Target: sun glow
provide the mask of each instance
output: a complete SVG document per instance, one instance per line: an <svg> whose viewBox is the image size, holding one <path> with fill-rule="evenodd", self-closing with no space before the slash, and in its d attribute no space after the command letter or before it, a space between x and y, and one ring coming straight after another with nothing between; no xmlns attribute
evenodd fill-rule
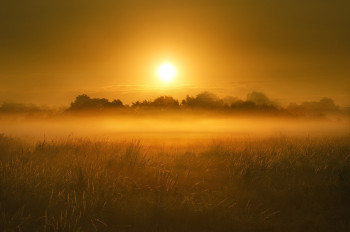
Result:
<svg viewBox="0 0 350 232"><path fill-rule="evenodd" d="M158 68L157 72L159 77L163 82L168 83L172 81L176 75L176 70L174 66L169 63L164 63Z"/></svg>

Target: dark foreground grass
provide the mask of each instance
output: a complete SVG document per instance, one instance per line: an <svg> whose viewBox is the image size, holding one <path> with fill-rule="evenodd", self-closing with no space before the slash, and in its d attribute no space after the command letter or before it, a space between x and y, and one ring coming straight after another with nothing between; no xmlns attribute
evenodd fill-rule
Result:
<svg viewBox="0 0 350 232"><path fill-rule="evenodd" d="M199 140L196 144L175 146L143 145L139 141L121 142L114 142L72 138L53 141L41 141L34 145L29 145L17 140L0 135L0 231L7 231L224 231L350 231L350 138L303 138L281 137L265 139L242 139L213 141L209 144Z"/></svg>

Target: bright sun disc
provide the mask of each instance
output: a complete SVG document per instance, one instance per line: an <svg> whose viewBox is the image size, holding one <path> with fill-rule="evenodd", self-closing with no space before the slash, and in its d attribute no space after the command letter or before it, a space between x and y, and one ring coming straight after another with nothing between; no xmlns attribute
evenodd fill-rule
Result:
<svg viewBox="0 0 350 232"><path fill-rule="evenodd" d="M161 80L165 82L169 82L173 80L176 74L176 72L175 67L168 63L163 63L158 69L158 75Z"/></svg>

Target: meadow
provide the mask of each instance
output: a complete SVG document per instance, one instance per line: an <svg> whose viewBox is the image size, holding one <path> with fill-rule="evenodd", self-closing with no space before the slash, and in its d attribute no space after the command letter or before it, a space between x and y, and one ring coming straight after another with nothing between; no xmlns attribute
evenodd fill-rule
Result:
<svg viewBox="0 0 350 232"><path fill-rule="evenodd" d="M112 140L70 136L52 139L39 139L30 142L1 134L0 142L0 231L7 231L262 231L350 231L350 136L287 136L243 137L220 139L195 139L185 143L144 142L143 140Z"/></svg>

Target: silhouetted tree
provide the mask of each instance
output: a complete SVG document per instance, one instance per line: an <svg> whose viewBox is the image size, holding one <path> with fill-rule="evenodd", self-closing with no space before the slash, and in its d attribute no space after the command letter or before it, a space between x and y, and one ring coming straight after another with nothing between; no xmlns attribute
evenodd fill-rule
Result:
<svg viewBox="0 0 350 232"><path fill-rule="evenodd" d="M150 107L152 102L147 100L143 100L142 102L138 101L132 103L132 107L134 108L143 107Z"/></svg>
<svg viewBox="0 0 350 232"><path fill-rule="evenodd" d="M182 101L182 105L189 107L196 108L205 108L210 109L215 108L219 108L223 106L223 101L214 94L213 94L209 92L203 92L194 97L192 97L187 95L185 100Z"/></svg>
<svg viewBox="0 0 350 232"><path fill-rule="evenodd" d="M231 96L227 96L223 98L222 101L224 106L230 106L235 103L241 100L236 97Z"/></svg>
<svg viewBox="0 0 350 232"><path fill-rule="evenodd" d="M231 103L231 108L237 110L249 110L256 109L257 107L257 106L254 102L248 101L244 101L240 100L236 102L232 104Z"/></svg>
<svg viewBox="0 0 350 232"><path fill-rule="evenodd" d="M230 108L236 111L251 112L259 112L263 113L270 112L276 112L279 110L277 106L263 93L261 92L257 92L253 91L253 92L247 94L247 100L245 101L239 100L231 104Z"/></svg>
<svg viewBox="0 0 350 232"><path fill-rule="evenodd" d="M295 103L291 103L287 108L288 110L293 112L310 113L324 113L335 112L339 111L339 107L335 104L333 99L324 97L326 98L323 98L319 101L307 101L303 102L299 105Z"/></svg>
<svg viewBox="0 0 350 232"><path fill-rule="evenodd" d="M156 98L152 103L151 102L152 106L164 108L175 108L179 107L179 101L170 96L163 96Z"/></svg>
<svg viewBox="0 0 350 232"><path fill-rule="evenodd" d="M247 94L247 100L248 102L252 102L256 104L257 106L261 106L265 105L266 106L273 105L273 103L265 94L261 92L257 92L253 91L253 92Z"/></svg>
<svg viewBox="0 0 350 232"><path fill-rule="evenodd" d="M119 99L114 99L112 102L112 106L117 107L123 107L123 104L121 100Z"/></svg>
<svg viewBox="0 0 350 232"><path fill-rule="evenodd" d="M70 109L80 109L87 108L91 107L91 99L88 95L84 94L77 96L74 102L71 103Z"/></svg>
<svg viewBox="0 0 350 232"><path fill-rule="evenodd" d="M160 108L175 108L179 107L179 101L170 96L161 96L152 101L149 101L145 100L141 102L139 101L132 103L132 107L136 107L153 108L153 109Z"/></svg>
<svg viewBox="0 0 350 232"><path fill-rule="evenodd" d="M111 102L108 101L110 100L103 98L91 98L85 94L84 94L77 96L74 102L72 102L69 109L68 110L90 109L95 109L112 108L123 107L123 103L118 99Z"/></svg>
<svg viewBox="0 0 350 232"><path fill-rule="evenodd" d="M45 110L33 104L14 103L11 103L5 102L1 105L0 110L0 112L9 113L29 113L43 111Z"/></svg>

